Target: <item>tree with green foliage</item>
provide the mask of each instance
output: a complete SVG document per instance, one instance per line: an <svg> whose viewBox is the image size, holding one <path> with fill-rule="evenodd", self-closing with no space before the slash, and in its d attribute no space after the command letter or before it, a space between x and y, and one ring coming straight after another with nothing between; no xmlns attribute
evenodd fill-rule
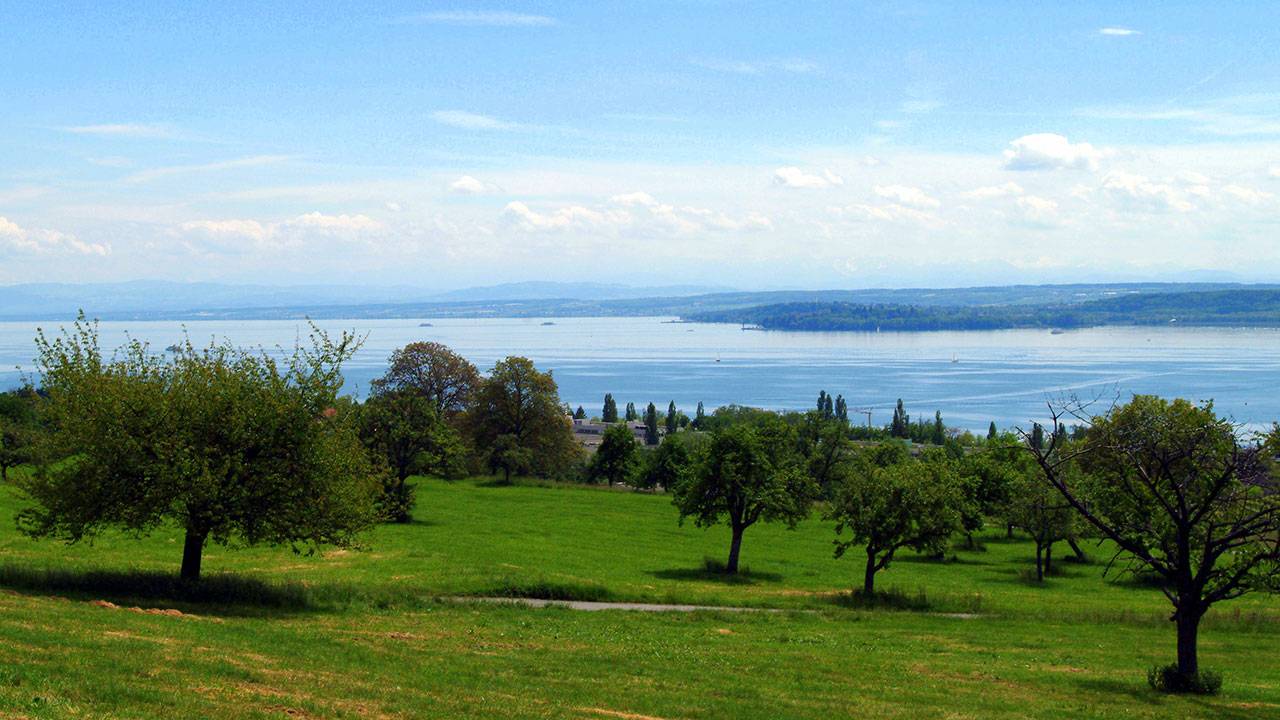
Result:
<svg viewBox="0 0 1280 720"><path fill-rule="evenodd" d="M898 399L893 414L891 422L890 431L891 437L906 439L910 437L910 432L909 428L910 420L910 416L905 413L904 407L902 399Z"/></svg>
<svg viewBox="0 0 1280 720"><path fill-rule="evenodd" d="M935 411L935 417L931 439L932 442L937 445L943 445L946 441L947 437L945 428L940 411Z"/></svg>
<svg viewBox="0 0 1280 720"><path fill-rule="evenodd" d="M580 458L580 449L573 436L572 425L561 407L557 386L551 373L538 371L531 360L523 357L511 356L497 363L479 386L469 415L475 448L488 455L490 468L502 469L508 478L511 473L529 472L542 477L551 477L565 473ZM505 436L503 444L497 444L498 439Z"/></svg>
<svg viewBox="0 0 1280 720"><path fill-rule="evenodd" d="M1045 575L1051 571L1053 545L1072 536L1077 513L1056 490L1040 477L1022 475L1015 480L1010 498L1008 517L1010 523L1024 530L1035 542L1036 581L1043 581Z"/></svg>
<svg viewBox="0 0 1280 720"><path fill-rule="evenodd" d="M697 407L695 416L691 424L694 430L698 430L702 429L702 426L705 420L706 415L704 405L702 401L698 401Z"/></svg>
<svg viewBox="0 0 1280 720"><path fill-rule="evenodd" d="M614 423L618 422L618 412L616 402L611 394L606 393L604 399L601 418L604 423Z"/></svg>
<svg viewBox="0 0 1280 720"><path fill-rule="evenodd" d="M1039 451L1043 451L1045 444L1045 434L1042 426L1038 422L1033 424L1032 431L1027 441L1032 450Z"/></svg>
<svg viewBox="0 0 1280 720"><path fill-rule="evenodd" d="M35 445L41 434L37 408L41 397L30 387L17 390L0 393L0 482L7 482L9 469L34 460Z"/></svg>
<svg viewBox="0 0 1280 720"><path fill-rule="evenodd" d="M658 428L657 411L654 404L649 402L645 415L645 428L646 426L645 441L645 445L658 445L660 438Z"/></svg>
<svg viewBox="0 0 1280 720"><path fill-rule="evenodd" d="M371 394L398 393L411 393L424 397L433 403L439 416L451 421L470 406L471 396L481 381L479 371L472 363L443 344L435 342L414 342L391 353L386 372L371 383Z"/></svg>
<svg viewBox="0 0 1280 720"><path fill-rule="evenodd" d="M37 334L38 366L48 397L43 409L52 427L49 458L21 486L36 504L18 514L19 527L30 536L80 541L111 525L142 534L173 521L185 531L181 578L197 581L206 542L346 546L375 521L379 480L348 415L336 410L341 364L353 355L359 343L347 333L335 341L313 326L310 347L299 346L283 364L264 354L218 344L198 351L189 343L170 357L156 355L136 339L110 357L101 352L97 327L80 316L72 328L53 338Z"/></svg>
<svg viewBox="0 0 1280 720"><path fill-rule="evenodd" d="M607 485L620 484L630 484L639 472L640 454L641 450L632 430L624 424L613 424L605 432L601 442L588 467L588 478L593 482L604 481Z"/></svg>
<svg viewBox="0 0 1280 720"><path fill-rule="evenodd" d="M1198 632L1201 619L1213 605L1255 591L1280 591L1280 489L1270 458L1280 444L1280 431L1264 449L1242 443L1231 421L1217 417L1210 402L1200 406L1181 399L1169 401L1153 396L1136 395L1130 402L1094 419L1081 441L1061 447L1055 435L1048 448L1031 448L1045 478L1088 523L1127 554L1133 569L1144 569L1162 578L1162 590L1174 608L1172 618L1177 630L1177 664L1167 672L1187 687L1199 686ZM1055 411L1055 422L1066 412Z"/></svg>
<svg viewBox="0 0 1280 720"><path fill-rule="evenodd" d="M866 556L862 592L867 597L873 596L875 574L888 567L899 549L906 547L918 552L935 554L944 551L951 534L960 527L959 505L962 501L958 490L954 465L946 461L926 462L911 460L880 466L873 458L861 457L854 460L856 464L836 490L828 518L836 521L835 557L840 558L850 547L863 546ZM848 537L842 536L846 528L850 533Z"/></svg>
<svg viewBox="0 0 1280 720"><path fill-rule="evenodd" d="M803 460L796 451L795 430L775 415L767 414L752 422L735 424L715 430L705 451L686 479L676 485L672 500L679 510L681 522L691 516L698 527L708 527L727 521L731 531L731 543L725 571L731 574L738 573L741 544L745 530L758 521L783 522L792 528L809 514L814 492L804 470Z"/></svg>
<svg viewBox="0 0 1280 720"><path fill-rule="evenodd" d="M678 434L665 437L659 446L651 452L643 454L643 467L634 479L634 485L639 489L662 489L670 492L687 476L693 465L695 454L701 441L701 437L690 434Z"/></svg>
<svg viewBox="0 0 1280 720"><path fill-rule="evenodd" d="M628 422L638 421L639 417L635 404L632 402L628 402L626 406L625 415L625 420Z"/></svg>
<svg viewBox="0 0 1280 720"><path fill-rule="evenodd" d="M991 421L989 425L987 436L987 440L990 441L995 440L998 436L997 426L994 421Z"/></svg>
<svg viewBox="0 0 1280 720"><path fill-rule="evenodd" d="M835 403L835 418L843 423L847 424L849 419L847 402L842 395L837 395Z"/></svg>
<svg viewBox="0 0 1280 720"><path fill-rule="evenodd" d="M427 397L408 390L376 393L357 409L359 434L366 447L390 468L381 503L384 517L395 522L409 522L414 504L414 487L407 482L410 475L424 473L455 479L465 473L467 451L458 432L439 416L436 403Z"/></svg>
<svg viewBox="0 0 1280 720"><path fill-rule="evenodd" d="M676 404L672 400L668 407L665 422L666 434L671 435L676 433L679 427Z"/></svg>
<svg viewBox="0 0 1280 720"><path fill-rule="evenodd" d="M583 406L579 405L572 415L574 419L579 420L584 420L588 417Z"/></svg>

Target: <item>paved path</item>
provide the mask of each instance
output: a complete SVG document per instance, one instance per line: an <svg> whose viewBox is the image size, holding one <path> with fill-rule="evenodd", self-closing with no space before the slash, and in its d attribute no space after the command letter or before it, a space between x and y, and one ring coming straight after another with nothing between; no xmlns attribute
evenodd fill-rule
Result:
<svg viewBox="0 0 1280 720"><path fill-rule="evenodd" d="M589 611L619 610L649 612L689 612L706 611L729 612L815 612L811 610L798 610L792 611L773 608L760 608L679 604L654 604L650 603L553 600L534 598L502 597L462 597L443 598L447 601L461 603L481 603L506 604L537 608L554 607L563 607L574 610Z"/></svg>
<svg viewBox="0 0 1280 720"><path fill-rule="evenodd" d="M727 606L716 606L681 604L658 604L648 603L554 600L535 598L503 597L482 597L455 596L440 598L444 601L463 604L470 603L503 604L535 608L558 607L590 612L612 610L648 612L682 612L686 613L704 611L712 612L769 613L818 613L817 609L807 608L788 609L780 608L762 608ZM982 615L975 613L926 612L925 615L965 620L977 619Z"/></svg>

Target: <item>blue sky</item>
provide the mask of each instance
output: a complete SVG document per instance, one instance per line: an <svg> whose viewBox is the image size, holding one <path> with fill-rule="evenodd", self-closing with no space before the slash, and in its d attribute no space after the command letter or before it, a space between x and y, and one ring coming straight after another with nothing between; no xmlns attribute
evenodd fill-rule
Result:
<svg viewBox="0 0 1280 720"><path fill-rule="evenodd" d="M1280 281L1280 8L1273 4L1119 3L704 3L363 3L336 8L231 2L201 7L115 7L111 3L6 7L0 111L0 282L170 279L275 282L408 283L438 288L527 279L713 283L748 287L893 285L1205 277Z"/></svg>

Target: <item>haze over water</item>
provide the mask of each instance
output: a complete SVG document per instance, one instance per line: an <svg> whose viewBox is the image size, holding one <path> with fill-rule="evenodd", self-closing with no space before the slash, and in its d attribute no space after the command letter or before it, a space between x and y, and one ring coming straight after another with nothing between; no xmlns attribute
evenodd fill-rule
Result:
<svg viewBox="0 0 1280 720"><path fill-rule="evenodd" d="M871 408L873 424L887 424L894 401L901 397L914 419L940 410L948 425L984 431L992 419L1001 427L1025 426L1047 417L1045 403L1073 393L1083 399L1097 399L1100 411L1114 398L1139 393L1213 401L1219 413L1258 427L1280 419L1280 329L1107 327L1054 334L1040 330L891 333L796 333L744 331L735 325L672 323L670 318L595 318L497 319L327 320L316 323L326 331L354 330L368 336L359 354L344 368L348 392L363 395L393 349L421 339L448 344L484 370L506 355L524 355L555 374L563 401L598 415L604 392L642 408L651 400L663 410L670 399L690 415L700 400L709 408L734 403L777 409L812 408L820 388L848 398L853 422L867 421L852 408ZM129 334L150 343L156 352L181 339L184 325L197 345L224 338L242 346L289 347L308 332L304 321L103 322L100 326L103 348L119 347ZM31 371L36 327L57 328L57 323L0 322L0 387L15 387Z"/></svg>

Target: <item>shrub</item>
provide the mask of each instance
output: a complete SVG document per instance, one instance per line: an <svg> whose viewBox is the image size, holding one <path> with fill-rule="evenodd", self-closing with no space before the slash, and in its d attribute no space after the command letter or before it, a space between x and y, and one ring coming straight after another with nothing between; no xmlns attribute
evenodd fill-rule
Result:
<svg viewBox="0 0 1280 720"><path fill-rule="evenodd" d="M1170 664L1161 666L1155 666L1148 670L1148 684L1157 691L1168 693L1185 693L1203 695L1215 695L1220 691L1222 683L1222 677L1220 673L1208 670L1202 670L1196 673L1185 674L1180 672L1176 664Z"/></svg>

